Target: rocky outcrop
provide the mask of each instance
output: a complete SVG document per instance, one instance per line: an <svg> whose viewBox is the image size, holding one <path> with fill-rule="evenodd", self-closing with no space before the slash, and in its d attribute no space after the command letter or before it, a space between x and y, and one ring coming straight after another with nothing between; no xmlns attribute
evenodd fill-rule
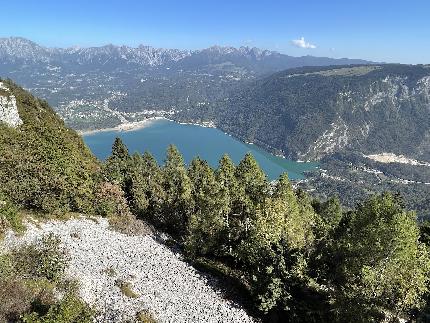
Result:
<svg viewBox="0 0 430 323"><path fill-rule="evenodd" d="M23 123L19 115L15 96L11 94L9 89L3 84L5 83L0 82L0 121L11 127L15 128Z"/></svg>

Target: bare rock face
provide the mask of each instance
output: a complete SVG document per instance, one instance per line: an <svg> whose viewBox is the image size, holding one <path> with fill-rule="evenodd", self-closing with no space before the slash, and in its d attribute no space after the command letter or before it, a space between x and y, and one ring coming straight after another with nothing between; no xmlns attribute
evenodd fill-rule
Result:
<svg viewBox="0 0 430 323"><path fill-rule="evenodd" d="M4 123L9 126L15 128L23 123L19 115L17 106L15 96L11 94L9 89L3 84L5 83L0 82L0 122Z"/></svg>

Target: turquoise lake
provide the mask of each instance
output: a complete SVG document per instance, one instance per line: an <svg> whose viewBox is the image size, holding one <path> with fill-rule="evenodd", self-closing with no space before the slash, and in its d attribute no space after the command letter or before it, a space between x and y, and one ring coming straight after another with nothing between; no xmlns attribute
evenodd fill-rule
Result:
<svg viewBox="0 0 430 323"><path fill-rule="evenodd" d="M275 156L253 145L246 144L228 135L217 129L191 125L185 125L167 120L157 120L149 122L144 128L131 131L106 131L89 134L83 136L85 142L99 159L105 160L110 154L115 137L120 137L127 146L131 153L149 151L161 165L164 161L167 147L171 144L176 145L183 155L185 161L188 165L192 159L197 156L208 161L212 167L217 167L218 161L224 153L228 154L236 164L242 159L247 152L251 152L267 175L270 180L277 179L282 172L287 172L291 179L302 179L304 171L311 170L317 167L318 163L301 163Z"/></svg>

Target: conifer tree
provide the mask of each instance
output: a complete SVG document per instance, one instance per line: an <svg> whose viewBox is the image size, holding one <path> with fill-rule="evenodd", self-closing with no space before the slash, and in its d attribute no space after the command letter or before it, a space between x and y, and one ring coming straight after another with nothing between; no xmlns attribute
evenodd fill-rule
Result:
<svg viewBox="0 0 430 323"><path fill-rule="evenodd" d="M235 171L236 167L230 157L226 154L220 159L218 168L216 172L216 177L219 187L220 210L225 223L224 227L223 238L226 253L231 255L232 251L232 237L231 218L233 214L233 221L234 219L234 214L240 211L239 202L239 194L238 190L239 188L237 180L235 176Z"/></svg>
<svg viewBox="0 0 430 323"><path fill-rule="evenodd" d="M123 190L126 191L125 186L125 182L128 169L129 165L130 157L128 150L126 146L118 136L113 143L111 156L108 157L104 166L103 173L105 178L109 181L116 184L120 185Z"/></svg>
<svg viewBox="0 0 430 323"><path fill-rule="evenodd" d="M283 216L285 220L284 227L284 234L283 238L288 244L290 249L301 249L306 247L312 245L314 237L314 230L319 223L317 214L315 213L308 195L304 192L300 191L296 194L293 189L286 173L283 173L280 177L276 185L274 196L275 203L279 204L279 209L282 210Z"/></svg>
<svg viewBox="0 0 430 323"><path fill-rule="evenodd" d="M147 191L147 178L145 178L144 169L145 165L141 154L136 152L132 155L128 164L127 175L125 186L127 190L126 194L131 208L134 214L139 215L143 214L149 206L149 201L146 193Z"/></svg>
<svg viewBox="0 0 430 323"><path fill-rule="evenodd" d="M166 196L163 186L163 174L157 162L153 156L149 152L145 152L142 157L143 165L142 174L145 181L146 195L148 202L148 206L146 210L142 215L146 218L151 219L156 223L154 224L160 225L162 216L161 215L163 204L165 200Z"/></svg>
<svg viewBox="0 0 430 323"><path fill-rule="evenodd" d="M188 237L186 243L188 252L192 255L213 253L218 250L221 242L221 234L224 227L223 210L219 187L212 169L206 161L196 158L192 162L188 171L192 184L193 207L188 228Z"/></svg>
<svg viewBox="0 0 430 323"><path fill-rule="evenodd" d="M252 203L257 204L265 199L268 189L268 185L266 176L251 153L247 153L237 167L235 174L238 182L244 192L246 196Z"/></svg>
<svg viewBox="0 0 430 323"><path fill-rule="evenodd" d="M348 213L343 221L337 247L335 249L338 261L333 277L337 283L334 305L337 312L346 320L366 321L379 320L384 318L394 320L407 315L411 310L420 306L421 299L428 289L430 269L430 262L428 250L419 240L419 229L417 225L415 213L406 211L393 195L386 193L382 195L373 197L364 203L358 206L356 210Z"/></svg>
<svg viewBox="0 0 430 323"><path fill-rule="evenodd" d="M166 198L163 208L163 217L162 221L168 230L172 233L178 236L184 235L188 221L190 212L192 199L191 198L191 183L186 170L182 156L174 145L170 145L167 150L167 154L165 164L163 170L163 187L166 194Z"/></svg>
<svg viewBox="0 0 430 323"><path fill-rule="evenodd" d="M112 155L111 153L112 158L122 160L127 160L130 156L128 150L128 149L121 139L118 137L116 137L112 147Z"/></svg>
<svg viewBox="0 0 430 323"><path fill-rule="evenodd" d="M268 183L265 175L252 155L248 152L236 168L235 175L238 184L234 207L230 219L231 229L230 231L232 236L233 244L239 244L241 240L245 238L248 234L252 225L257 207L264 202L269 190Z"/></svg>
<svg viewBox="0 0 430 323"><path fill-rule="evenodd" d="M160 169L154 157L146 151L143 156L138 153L133 154L130 159L126 178L127 196L131 207L134 213L138 216L145 219L149 219L154 222L154 224L159 225L162 205L165 197L163 186L163 177Z"/></svg>

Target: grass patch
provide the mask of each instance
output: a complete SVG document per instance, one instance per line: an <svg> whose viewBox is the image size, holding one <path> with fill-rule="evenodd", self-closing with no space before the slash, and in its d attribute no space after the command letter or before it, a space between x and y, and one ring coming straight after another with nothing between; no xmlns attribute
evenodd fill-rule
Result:
<svg viewBox="0 0 430 323"><path fill-rule="evenodd" d="M157 322L150 312L146 310L144 310L137 313L136 318L138 322L147 323L157 323Z"/></svg>
<svg viewBox="0 0 430 323"><path fill-rule="evenodd" d="M2 236L10 229L17 233L22 233L25 231L25 227L23 223L23 216L13 204L8 200L0 195L0 235Z"/></svg>
<svg viewBox="0 0 430 323"><path fill-rule="evenodd" d="M124 295L130 298L137 298L140 296L132 290L132 288L131 283L125 281L119 280L118 281L117 279L116 284L120 289L123 295Z"/></svg>
<svg viewBox="0 0 430 323"><path fill-rule="evenodd" d="M60 245L59 239L52 235L47 235L33 244L20 247L0 255L0 322L21 322L32 323L65 322L88 323L93 322L95 313L92 308L78 298L76 282L67 281L63 278L64 270L67 263L67 258Z"/></svg>
<svg viewBox="0 0 430 323"><path fill-rule="evenodd" d="M112 267L110 267L106 268L103 272L105 273L110 277L115 277L117 274L116 270Z"/></svg>
<svg viewBox="0 0 430 323"><path fill-rule="evenodd" d="M128 235L132 236L141 235L146 235L151 233L151 229L142 221L137 219L131 215L124 216L111 216L108 218L110 227L115 231Z"/></svg>

